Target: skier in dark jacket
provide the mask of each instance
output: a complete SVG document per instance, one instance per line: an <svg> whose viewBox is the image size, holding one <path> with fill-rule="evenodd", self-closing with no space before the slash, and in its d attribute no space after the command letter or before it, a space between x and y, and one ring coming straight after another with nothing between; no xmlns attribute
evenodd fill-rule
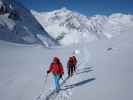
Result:
<svg viewBox="0 0 133 100"><path fill-rule="evenodd" d="M72 56L74 65L73 70L76 72L77 60L75 56L74 55Z"/></svg>
<svg viewBox="0 0 133 100"><path fill-rule="evenodd" d="M59 90L60 89L60 85L59 82L62 77L63 73L64 75L64 70L62 65L58 57L55 57L54 56L53 61L50 66L48 72L47 70L48 75L51 71L53 73L55 84L56 90Z"/></svg>
<svg viewBox="0 0 133 100"><path fill-rule="evenodd" d="M72 77L72 76L74 72L74 67L75 67L73 58L71 57L69 57L69 59L67 63L68 75L68 77Z"/></svg>

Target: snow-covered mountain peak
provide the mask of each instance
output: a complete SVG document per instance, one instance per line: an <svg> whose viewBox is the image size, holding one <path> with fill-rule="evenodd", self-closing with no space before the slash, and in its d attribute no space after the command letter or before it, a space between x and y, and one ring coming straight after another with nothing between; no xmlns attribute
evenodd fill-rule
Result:
<svg viewBox="0 0 133 100"><path fill-rule="evenodd" d="M86 16L77 12L70 10L67 9L67 8L64 8L56 10L49 12L41 12L32 11L32 12L40 23L53 38L59 41L60 44L67 45L75 43L83 42L89 42L94 40L111 38L112 37L117 35L120 34L120 31L124 31L130 29L128 28L133 28L133 16L131 15L119 13L116 13L109 16L101 15L90 16Z"/></svg>
<svg viewBox="0 0 133 100"><path fill-rule="evenodd" d="M53 13L62 13L65 12L63 13L73 12L65 7L63 7L60 9L54 10Z"/></svg>

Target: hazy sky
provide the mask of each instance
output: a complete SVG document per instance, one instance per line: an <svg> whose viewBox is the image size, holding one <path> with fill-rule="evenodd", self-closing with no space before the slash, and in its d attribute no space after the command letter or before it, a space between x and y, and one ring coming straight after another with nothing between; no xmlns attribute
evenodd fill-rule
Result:
<svg viewBox="0 0 133 100"><path fill-rule="evenodd" d="M30 9L33 9L39 11L51 11L57 9L61 9L59 8L65 7L72 10L79 12L86 15L105 14L106 15L114 13L126 13L133 14L133 0L17 0L19 1L24 4L24 5Z"/></svg>

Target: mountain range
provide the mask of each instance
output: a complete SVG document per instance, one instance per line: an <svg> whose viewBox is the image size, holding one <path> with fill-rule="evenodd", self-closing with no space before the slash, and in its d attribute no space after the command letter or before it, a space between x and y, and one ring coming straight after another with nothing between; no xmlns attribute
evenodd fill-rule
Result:
<svg viewBox="0 0 133 100"><path fill-rule="evenodd" d="M0 0L0 40L1 40L18 43L29 44L41 44L47 47L58 45L58 44L63 45L68 45L80 43L91 42L97 40L109 39L110 38L115 36L119 36L122 33L127 33L128 31L129 30L133 28L133 15L127 14L118 13L112 14L108 16L104 15L86 16L75 11L67 9L65 7L60 9L48 12L38 12L33 10L29 10L20 3L15 0Z"/></svg>
<svg viewBox="0 0 133 100"><path fill-rule="evenodd" d="M49 12L39 12L31 10L32 13L40 23L43 27L49 34L52 37L56 40L62 45L68 45L76 43L86 42L90 42L95 40L108 39L112 37L117 36L123 32L123 31L127 31L131 28L133 28L133 15L118 13L113 14L108 16L103 15L87 16L81 14L77 12L70 10L69 10L66 8L61 8L63 9L56 10Z"/></svg>

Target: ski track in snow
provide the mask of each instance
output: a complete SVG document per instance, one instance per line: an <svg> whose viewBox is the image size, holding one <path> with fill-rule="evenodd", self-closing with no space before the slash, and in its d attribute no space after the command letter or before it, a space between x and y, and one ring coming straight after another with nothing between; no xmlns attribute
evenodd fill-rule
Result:
<svg viewBox="0 0 133 100"><path fill-rule="evenodd" d="M54 90L47 94L46 95L44 90L43 92L45 93L41 93L36 99L37 100L69 100L71 99L66 99L70 97L70 93L71 91L68 92L68 90L65 91L61 90L58 92L56 92L55 88ZM61 85L60 83L61 89L62 87L66 82L69 78L67 76L61 83ZM69 88L69 90L70 90L70 89ZM48 90L47 89L47 91L48 91Z"/></svg>
<svg viewBox="0 0 133 100"><path fill-rule="evenodd" d="M73 90L76 86L80 86L81 84L85 84L89 82L90 81L92 81L96 79L94 78L93 78L81 81L81 82L69 85L67 85L67 84L70 79L70 83L73 83L72 79L71 81L71 77L69 78L70 77L66 77L65 80L64 78L60 85L61 87L60 91L58 92L57 93L55 89L52 91L48 92L48 90L45 90L35 99L38 100L71 100L72 98L72 88ZM77 69L76 73L74 73L73 77L77 75L83 74L86 73L90 73L88 72L93 71L92 68L92 66L91 68L89 64L88 66L83 68ZM47 91L48 93L45 92Z"/></svg>

